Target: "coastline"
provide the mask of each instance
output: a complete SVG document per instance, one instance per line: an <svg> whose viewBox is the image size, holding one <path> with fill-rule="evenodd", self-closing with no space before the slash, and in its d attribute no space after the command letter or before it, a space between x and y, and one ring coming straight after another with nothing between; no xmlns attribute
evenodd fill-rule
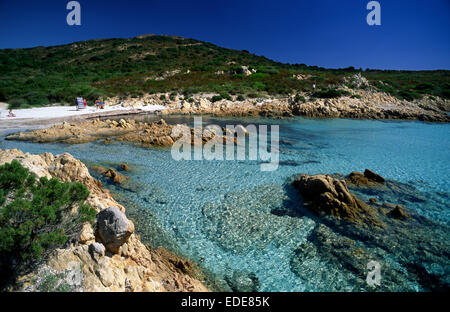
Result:
<svg viewBox="0 0 450 312"><path fill-rule="evenodd" d="M343 239L339 236L336 236L336 237L329 233L329 232L326 228L320 227L318 229L313 232L311 238L311 242L306 245L310 247L310 244L316 244L314 243L320 244L315 247L312 249L322 257L326 259L330 256L329 250L328 249L328 245L323 245L321 240L317 240L316 237L322 237L324 234L327 238L329 235L332 239L332 241L339 241ZM297 258L293 258L293 262L294 274L305 277L305 278L308 276L307 273L303 272L301 268L302 268L302 264L300 260L298 260L302 258L302 254L300 253ZM222 215L218 214L221 210L219 205L219 208L215 210L211 211L210 216L216 218L215 220L218 220L222 218ZM358 272L364 268L360 267L358 263L354 262L351 262L351 265L358 268ZM133 129L133 127L129 127L129 122L125 123L127 124L123 123L123 129L127 129L127 131L131 129ZM354 249L348 249L350 250L345 250L341 253L346 257L347 251L352 253ZM121 124L120 120L119 122L113 120L108 122L102 122L105 123L117 123L117 126ZM85 123L92 123L94 124L99 122L95 120L90 120L92 121L85 121ZM130 162L130 161L129 157L128 159L122 159L120 160L126 162ZM130 189L133 189L133 185L128 186L125 184L124 188L131 187ZM120 167L115 166L116 170L120 173ZM290 120L288 119L284 121L280 120L281 123L286 122L290 122ZM105 168L107 168L112 165L105 163ZM44 148L44 149L39 152L40 153L48 151L48 150ZM108 183L107 179L101 180L101 181L105 183ZM94 172L92 172L93 176L97 178L97 177ZM225 241L220 241L221 243L226 245ZM401 225L403 223L398 223L401 221L394 221ZM153 171L151 174L153 176L156 172ZM251 280L252 280L251 276L246 276ZM235 221L240 222L238 217ZM234 220L230 219L229 218L230 222L234 222ZM336 259L338 260L334 259L339 263L339 258ZM239 278L240 275L236 275L236 278ZM245 237L245 235L240 235L240 237ZM98 158L95 163L98 164ZM133 166L133 162L131 162L130 165ZM391 123L386 123L386 127L389 124ZM84 129L88 129L88 127L84 127ZM391 209L394 207L389 207L387 208ZM59 151L56 154L62 153ZM226 278L233 278L233 276L229 277ZM159 210L161 207L157 206ZM181 180L186 181L184 178ZM408 245L413 246L412 244L408 244ZM385 125L381 125L382 128ZM76 156L80 158L80 155ZM240 207L243 205L237 205ZM395 235L391 237L395 238ZM194 260L198 262L198 259ZM310 287L313 287L312 283ZM404 278L400 276L399 278ZM414 123L417 124L421 124L419 123ZM341 172L343 171L339 171L337 172ZM145 236L143 236L144 238L145 240ZM230 236L228 237L232 237L234 236ZM61 151L64 152L65 150ZM124 173L127 175L129 174ZM299 246L302 247L303 245ZM52 152L55 153L55 151ZM123 201L122 204L124 204ZM367 253L370 254L370 252ZM70 125L65 125L68 126ZM435 125L438 126L440 125ZM35 153L37 152L32 152ZM136 188L137 190L137 185Z"/></svg>
<svg viewBox="0 0 450 312"><path fill-rule="evenodd" d="M128 220L131 227L129 238L116 250L105 249L101 252L92 251L101 244L98 234L98 225L85 222L79 232L76 241L67 242L65 246L55 249L44 262L33 268L31 272L17 272L19 276L13 284L8 287L8 291L36 291L40 284L50 275L57 275L60 279L59 283L68 283L76 291L181 291L210 291L196 278L204 276L192 263L163 249L152 250L141 242L139 235L135 234L132 221ZM37 177L56 178L64 182L79 182L87 186L90 194L86 202L98 212L104 211L113 207L125 215L126 209L113 198L109 191L102 186L101 182L93 178L84 164L68 153L53 155L49 153L37 155L16 150L0 150L0 164L8 163L15 159Z"/></svg>
<svg viewBox="0 0 450 312"><path fill-rule="evenodd" d="M450 122L450 100L438 98L427 98L411 101L401 100L382 92L363 90L355 90L347 89L352 91L352 96L326 99L309 98L306 93L295 96L273 97L264 97L239 101L235 95L231 99L212 100L214 94L202 93L193 96L188 100L182 95L178 94L171 99L167 93L148 94L135 98L129 97L124 99L117 97L107 99L107 108L103 110L97 110L91 107L78 111L72 106L52 106L14 110L16 117L6 117L7 111L0 109L0 128L11 129L27 126L52 125L63 122L80 121L90 119L149 114L176 115L209 115L219 117L257 117L280 118L299 116L322 119L327 118L369 119L390 120L415 120L427 122ZM1 103L4 107L7 103Z"/></svg>
<svg viewBox="0 0 450 312"><path fill-rule="evenodd" d="M0 129L11 129L20 128L28 126L51 125L63 122L78 121L99 118L127 116L145 114L158 114L164 107L157 105L153 105L130 107L125 107L117 105L103 110L96 110L90 106L86 110L76 111L73 106L52 106L37 108L33 108L14 110L16 117L5 117L7 112L3 111L0 120Z"/></svg>

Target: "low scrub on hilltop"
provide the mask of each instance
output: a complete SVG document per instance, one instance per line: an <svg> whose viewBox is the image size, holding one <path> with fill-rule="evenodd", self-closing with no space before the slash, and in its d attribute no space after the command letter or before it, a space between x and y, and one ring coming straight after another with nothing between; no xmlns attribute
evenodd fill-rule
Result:
<svg viewBox="0 0 450 312"><path fill-rule="evenodd" d="M127 39L92 40L57 46L22 49L0 49L0 101L6 101L14 108L61 103L73 104L75 96L83 96L91 105L97 96L125 96L138 97L146 93L173 92L190 95L201 92L213 92L219 94L230 94L250 98L255 94L281 95L294 94L301 92L311 93L313 83L323 92L342 83L344 78L361 72L373 88L393 95L401 99L412 100L427 95L450 98L450 71L421 71L359 70L352 67L341 69L329 69L301 64L284 64L248 52L222 48L210 43L185 38L156 35ZM251 74L242 73L242 66L246 66ZM300 74L303 79L295 79Z"/></svg>

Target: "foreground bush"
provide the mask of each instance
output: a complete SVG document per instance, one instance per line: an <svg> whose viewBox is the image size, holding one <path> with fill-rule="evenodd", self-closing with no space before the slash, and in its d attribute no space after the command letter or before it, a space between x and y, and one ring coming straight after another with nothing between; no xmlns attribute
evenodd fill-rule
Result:
<svg viewBox="0 0 450 312"><path fill-rule="evenodd" d="M49 180L43 177L38 180L15 159L11 162L0 166L0 268L2 284L10 277L16 269L28 266L45 257L53 249L63 245L75 235L85 221L93 222L96 215L96 210L84 203L90 193L82 183L65 183L53 178Z"/></svg>

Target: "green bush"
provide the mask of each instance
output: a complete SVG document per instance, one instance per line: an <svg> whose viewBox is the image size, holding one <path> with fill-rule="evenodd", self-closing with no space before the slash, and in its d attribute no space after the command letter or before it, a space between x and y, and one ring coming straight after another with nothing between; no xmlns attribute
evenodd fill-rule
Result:
<svg viewBox="0 0 450 312"><path fill-rule="evenodd" d="M416 90L424 92L432 92L436 88L434 84L429 82L424 82L419 84L418 84L413 88Z"/></svg>
<svg viewBox="0 0 450 312"><path fill-rule="evenodd" d="M231 102L232 98L230 95L225 93L220 93L222 94L214 96L211 98L211 102L215 102L219 101L223 99L230 100Z"/></svg>
<svg viewBox="0 0 450 312"><path fill-rule="evenodd" d="M418 94L412 91L408 90L403 90L399 92L398 91L398 96L402 99L409 101L413 101L415 99L419 99L421 96Z"/></svg>
<svg viewBox="0 0 450 312"><path fill-rule="evenodd" d="M254 73L248 76L251 79L260 79L265 78L270 76L270 74L266 73Z"/></svg>
<svg viewBox="0 0 450 312"><path fill-rule="evenodd" d="M16 265L24 263L30 263L41 258L53 249L64 244L70 236L75 235L85 221L91 222L95 221L96 210L84 203L89 194L86 186L80 183L65 183L53 178L49 179L43 177L38 180L15 159L11 162L0 166L0 263L1 273L10 272L12 264ZM73 207L78 207L77 213L72 213Z"/></svg>
<svg viewBox="0 0 450 312"><path fill-rule="evenodd" d="M218 95L215 96L214 95L211 99L211 102L214 102L212 103L222 100L222 96Z"/></svg>
<svg viewBox="0 0 450 312"><path fill-rule="evenodd" d="M319 91L318 91L313 94L313 97L318 98L338 98L342 96L349 96L352 94L349 92L344 90L332 89L327 89Z"/></svg>
<svg viewBox="0 0 450 312"><path fill-rule="evenodd" d="M265 84L259 81L257 81L252 85L253 89L254 89L262 91L266 89L266 88Z"/></svg>
<svg viewBox="0 0 450 312"><path fill-rule="evenodd" d="M237 97L237 101L244 101L245 99L246 98L242 95L238 95Z"/></svg>
<svg viewBox="0 0 450 312"><path fill-rule="evenodd" d="M306 99L302 96L300 94L296 94L295 98L294 99L295 102L297 103L301 102L304 103L306 102Z"/></svg>
<svg viewBox="0 0 450 312"><path fill-rule="evenodd" d="M19 99L13 99L10 101L9 102L9 108L11 109L15 109L20 108L28 104L28 103L25 99L21 98L17 98Z"/></svg>

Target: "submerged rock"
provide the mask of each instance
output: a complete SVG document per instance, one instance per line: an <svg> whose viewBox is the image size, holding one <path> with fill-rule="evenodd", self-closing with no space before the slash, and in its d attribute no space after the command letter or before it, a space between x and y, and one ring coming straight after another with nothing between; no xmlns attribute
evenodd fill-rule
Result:
<svg viewBox="0 0 450 312"><path fill-rule="evenodd" d="M119 184L123 182L128 178L116 172L114 169L110 168L104 172L104 175L112 179L114 183L119 183Z"/></svg>
<svg viewBox="0 0 450 312"><path fill-rule="evenodd" d="M405 212L405 208L399 205L396 206L396 207L389 212L389 215L396 219L403 220L409 218L409 215Z"/></svg>
<svg viewBox="0 0 450 312"><path fill-rule="evenodd" d="M129 165L124 163L123 162L120 166L123 171L129 171L130 169Z"/></svg>
<svg viewBox="0 0 450 312"><path fill-rule="evenodd" d="M224 278L231 290L235 292L254 292L258 291L259 284L259 280L253 272L249 273L244 272L240 271L234 271L231 276L227 275Z"/></svg>
<svg viewBox="0 0 450 312"><path fill-rule="evenodd" d="M321 284L336 280L335 275L342 280L350 277L354 280L348 284L349 290L370 290L364 278L367 274L366 264L373 260L379 262L382 268L382 276L381 285L375 290L390 291L442 291L450 289L450 243L448 239L449 227L429 219L399 204L380 203L372 197L367 199L368 203L358 204L362 201L348 191L344 181L330 176L319 175L315 176L302 175L293 182L305 201L305 206L320 215L319 224L305 243L300 244L291 261L291 267L294 273L303 278L310 277L310 273L304 269L303 264L307 261L318 261L315 257L316 253L321 260L332 264L332 268L328 269L325 277L314 277L310 288L321 290L328 290L333 287L337 290L343 290L337 284L328 288L320 288ZM391 200L396 197L400 200L408 199L414 202L421 197L420 193L400 183L392 181L381 182L380 178L371 174L351 173L350 178L363 178L372 183L352 186L352 190L371 195L388 193ZM353 222L341 222L342 218ZM335 271L335 265L341 268ZM341 276L343 271L348 272ZM372 226L380 224L384 226Z"/></svg>
<svg viewBox="0 0 450 312"><path fill-rule="evenodd" d="M291 270L297 275L304 280L310 290L318 291L417 291L417 284L411 282L407 273L400 266L396 266L384 260L388 257L387 252L368 247L360 241L352 239L333 231L332 229L322 224L318 224L309 236L306 242L300 244L294 252L290 262ZM369 285L366 281L369 271L366 266L372 261L376 261L380 264L382 281L380 285L374 286ZM314 260L327 263L329 268L319 274L314 274L309 270L305 270L305 264Z"/></svg>

